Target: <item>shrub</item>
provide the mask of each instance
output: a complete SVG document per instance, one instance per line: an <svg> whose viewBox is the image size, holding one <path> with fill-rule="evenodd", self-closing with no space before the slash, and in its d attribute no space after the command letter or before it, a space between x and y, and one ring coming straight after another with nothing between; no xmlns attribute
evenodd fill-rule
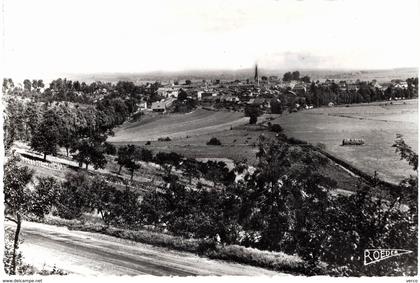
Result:
<svg viewBox="0 0 420 283"><path fill-rule="evenodd" d="M144 114L143 112L140 112L133 114L130 120L130 122L134 122L139 121Z"/></svg>
<svg viewBox="0 0 420 283"><path fill-rule="evenodd" d="M245 116L250 117L249 124L256 124L259 116L262 114L258 106L252 105L247 105L245 108L244 113L245 111Z"/></svg>
<svg viewBox="0 0 420 283"><path fill-rule="evenodd" d="M158 138L158 141L171 141L171 138L167 137L165 138Z"/></svg>
<svg viewBox="0 0 420 283"><path fill-rule="evenodd" d="M220 145L222 144L220 140L214 137L212 137L207 143L207 145Z"/></svg>
<svg viewBox="0 0 420 283"><path fill-rule="evenodd" d="M279 133L283 131L283 128L278 124L272 124L270 127L270 131L277 133Z"/></svg>
<svg viewBox="0 0 420 283"><path fill-rule="evenodd" d="M316 149L317 148L323 151L326 149L326 145L323 143L317 143L316 145Z"/></svg>
<svg viewBox="0 0 420 283"><path fill-rule="evenodd" d="M144 144L147 145L151 145L151 141L148 141Z"/></svg>
<svg viewBox="0 0 420 283"><path fill-rule="evenodd" d="M258 117L256 116L250 116L249 123L250 124L256 124L258 119Z"/></svg>
<svg viewBox="0 0 420 283"><path fill-rule="evenodd" d="M62 187L59 194L57 206L57 212L60 217L66 219L74 219L80 217L86 209L87 205L91 199L89 187L90 187L90 180L88 176L84 171L79 173L70 173L66 175L66 180L62 183Z"/></svg>

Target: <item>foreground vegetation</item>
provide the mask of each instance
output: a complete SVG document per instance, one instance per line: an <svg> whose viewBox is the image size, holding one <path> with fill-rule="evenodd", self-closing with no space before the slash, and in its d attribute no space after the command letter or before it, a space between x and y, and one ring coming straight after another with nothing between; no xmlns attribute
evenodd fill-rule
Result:
<svg viewBox="0 0 420 283"><path fill-rule="evenodd" d="M417 175L407 179L385 197L374 196L372 187L361 187L357 193L347 196L330 194L336 185L334 181L321 175L317 168L327 160L322 155L307 148L289 144L281 138L277 140L267 140L261 136L258 153L259 163L255 171L251 173L245 164L237 164L233 171L245 177L241 179L225 178L231 174L228 170L220 171L215 164L207 178L213 177L212 187L188 186L180 182L178 175L174 175L172 169L186 164L171 154L157 155L165 171L163 185L142 196L128 189L120 190L98 177L91 177L83 172L68 175L65 182L59 183L52 178L38 178L33 189L29 190L26 185L32 178L31 171L17 165L15 158L9 160L5 168L6 213L11 220L18 223L21 218L41 218L50 212L66 219L78 219L85 213L98 212L105 225L97 228L74 226L80 228L141 241L190 251L218 258L241 261L285 271L302 272L306 274L327 274L356 276L365 275L415 275L417 263ZM415 251L397 261L385 261L366 268L363 264L363 249L378 247L395 247ZM269 260L271 254L241 247L296 255L305 261L304 265L273 262ZM395 144L396 151L413 166L417 165L417 156L399 136ZM142 231L146 226L158 231L165 231L173 236L149 236L134 231ZM16 268L16 254L12 253L12 263L8 265L12 274ZM185 167L190 172L201 163L193 163ZM320 267L327 263L327 269ZM257 259L252 259L257 252Z"/></svg>

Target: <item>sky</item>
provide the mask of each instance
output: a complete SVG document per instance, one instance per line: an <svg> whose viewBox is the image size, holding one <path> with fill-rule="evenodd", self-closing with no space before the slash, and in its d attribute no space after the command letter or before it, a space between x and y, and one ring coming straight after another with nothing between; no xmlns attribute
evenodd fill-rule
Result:
<svg viewBox="0 0 420 283"><path fill-rule="evenodd" d="M2 27L2 62L5 76L32 77L54 76L65 73L129 72L136 73L155 71L209 70L222 69L232 70L250 68L257 62L261 68L270 69L381 69L419 66L419 0L384 1L380 0L227 0L62 0L3 0Z"/></svg>

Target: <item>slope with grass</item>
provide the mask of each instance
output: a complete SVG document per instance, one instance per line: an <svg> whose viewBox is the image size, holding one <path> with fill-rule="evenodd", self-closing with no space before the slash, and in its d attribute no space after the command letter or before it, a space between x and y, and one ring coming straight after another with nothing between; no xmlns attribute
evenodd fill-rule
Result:
<svg viewBox="0 0 420 283"><path fill-rule="evenodd" d="M359 169L371 175L376 171L381 179L397 184L403 178L415 173L406 162L401 160L392 147L397 134L402 134L406 142L417 152L418 134L418 100L407 100L409 101L385 102L335 107L306 110L296 113L284 114L272 122L282 124L286 135L315 144L321 143L325 145L325 151L349 163ZM361 146L342 146L342 140L348 138L364 138L365 144Z"/></svg>
<svg viewBox="0 0 420 283"><path fill-rule="evenodd" d="M184 114L164 114L133 123L126 123L115 130L115 135L109 138L109 142L135 142L152 140L156 140L160 137L164 137L177 138L219 132L236 126L248 123L248 118L244 117L243 113L223 111L210 111L202 109L198 109L190 113Z"/></svg>

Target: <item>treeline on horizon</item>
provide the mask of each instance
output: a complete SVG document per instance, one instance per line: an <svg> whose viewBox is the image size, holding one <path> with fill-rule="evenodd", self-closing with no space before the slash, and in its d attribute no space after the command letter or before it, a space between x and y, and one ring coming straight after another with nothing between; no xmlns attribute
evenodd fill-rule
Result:
<svg viewBox="0 0 420 283"><path fill-rule="evenodd" d="M162 99L157 93L157 89L163 85L159 81L138 85L130 81L118 81L117 83L103 82L98 81L88 84L84 82L75 81L59 78L52 81L46 89L42 80L24 80L21 87L14 84L13 79L3 79L3 93L18 96L30 98L39 102L65 101L88 104L93 104L106 94L108 98L114 98L118 97L130 100L133 105L141 101L145 101L149 104ZM324 84L317 81L313 81L308 75L301 77L299 71L287 72L283 75L282 81L287 82L294 81L306 84L306 90L297 92L300 104L313 105L318 108L331 102L338 104L345 104L369 102L401 98L410 99L418 96L418 77L406 78L407 88L396 88L393 84L388 83L386 89L378 88L373 81L361 81L357 80L353 84L358 88L348 88L344 89L340 84L346 81L336 81L332 80L329 84ZM281 97L293 88L287 87L283 87L279 92ZM264 85L263 88L274 90L279 90L275 85ZM280 98L273 94L263 94L262 97L269 98ZM224 87L219 80L215 80L216 85L220 85L222 92ZM262 76L261 81L268 81L270 77ZM184 85L190 85L192 81L187 79ZM237 94L239 96L243 95L240 89ZM394 80L400 82L405 80ZM180 84L176 80L175 84ZM245 81L250 82L249 78Z"/></svg>

